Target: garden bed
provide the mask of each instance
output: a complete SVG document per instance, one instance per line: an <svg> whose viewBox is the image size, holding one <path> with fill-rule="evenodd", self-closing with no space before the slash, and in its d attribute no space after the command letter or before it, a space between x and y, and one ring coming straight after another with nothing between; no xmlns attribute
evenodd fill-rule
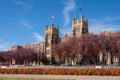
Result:
<svg viewBox="0 0 120 80"><path fill-rule="evenodd" d="M7 69L0 68L0 74L33 74L48 75L93 75L108 76L120 76L120 69L119 68L117 69L88 69L74 68L31 68L19 69L15 68L9 69L5 68Z"/></svg>

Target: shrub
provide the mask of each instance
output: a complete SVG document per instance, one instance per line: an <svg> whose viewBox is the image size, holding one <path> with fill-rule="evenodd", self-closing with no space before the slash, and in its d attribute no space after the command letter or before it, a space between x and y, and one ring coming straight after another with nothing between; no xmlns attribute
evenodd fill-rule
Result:
<svg viewBox="0 0 120 80"><path fill-rule="evenodd" d="M106 75L109 76L109 75L112 76L120 76L120 69L119 68L117 69L88 69L74 68L31 68L17 69L16 68L10 69L4 69L0 68L0 74L35 74L50 75L93 75L106 76Z"/></svg>

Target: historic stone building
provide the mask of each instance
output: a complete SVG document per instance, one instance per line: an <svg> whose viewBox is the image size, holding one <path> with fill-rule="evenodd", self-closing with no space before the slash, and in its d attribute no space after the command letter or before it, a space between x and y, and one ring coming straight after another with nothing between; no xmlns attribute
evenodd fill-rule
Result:
<svg viewBox="0 0 120 80"><path fill-rule="evenodd" d="M84 20L84 17L80 17L80 18L81 19L77 20L74 18L72 21L72 34L68 36L67 34L61 38L59 38L59 28L58 26L54 26L54 24L53 24L50 26L47 25L45 31L45 39L44 41L37 44L27 44L23 46L14 46L10 49L13 51L15 51L22 48L26 48L31 49L38 53L40 52L44 52L45 56L48 61L51 61L52 47L54 44L58 44L58 42L62 42L66 41L72 37L78 37L82 35L83 34L89 33L88 32L88 20Z"/></svg>
<svg viewBox="0 0 120 80"><path fill-rule="evenodd" d="M16 51L24 47L20 46L12 46L11 50L14 51Z"/></svg>
<svg viewBox="0 0 120 80"><path fill-rule="evenodd" d="M52 58L52 47L54 44L58 44L60 42L64 42L68 40L73 37L79 37L83 35L88 33L88 20L86 19L83 18L85 17L80 17L79 21L78 19L77 21L74 17L72 20L72 30L71 35L65 34L61 39L59 36L59 27L54 25L53 23L51 26L46 25L45 33L45 37L44 41L40 42L36 44L27 44L23 46L14 46L10 49L13 51L16 51L22 48L28 49L32 49L33 50L37 53L42 53L40 52L44 53L45 60L49 61L49 63L51 62ZM99 62L102 63L103 63L103 59L106 59L106 63L107 65L111 65L111 62L112 60L115 65L118 65L119 61L119 60L118 56L112 55L108 52L105 56L102 52L103 51L100 51L98 56L99 58ZM120 33L113 33L106 31L102 32L104 33L100 33L106 36L111 36L120 35ZM78 57L82 57L82 55L78 55ZM119 41L118 43L120 43Z"/></svg>
<svg viewBox="0 0 120 80"><path fill-rule="evenodd" d="M100 63L103 62L103 59L106 60L106 64L109 65L119 65L120 63L120 61L119 56L112 54L109 52L108 51L105 55L104 53L100 51L99 53ZM103 35L107 37L109 36L110 37L115 36L113 37L120 35L120 32L113 32L105 31L101 33ZM119 44L120 43L118 39L117 43Z"/></svg>
<svg viewBox="0 0 120 80"><path fill-rule="evenodd" d="M12 46L11 50L14 51L16 51L22 48L31 49L35 51L37 53L44 52L44 47L45 49L44 44L44 42L41 42L37 44L27 44L23 46Z"/></svg>

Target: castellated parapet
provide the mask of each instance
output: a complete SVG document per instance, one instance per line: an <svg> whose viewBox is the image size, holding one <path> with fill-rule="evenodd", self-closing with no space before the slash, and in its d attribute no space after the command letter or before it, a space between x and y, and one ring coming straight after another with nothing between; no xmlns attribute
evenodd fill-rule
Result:
<svg viewBox="0 0 120 80"><path fill-rule="evenodd" d="M73 18L72 23L72 35L70 35L70 36L66 34L66 35L62 37L64 38L59 38L59 27L54 25L53 23L51 26L46 25L45 33L45 37L44 41L40 42L36 44L29 44L22 46L14 46L10 49L13 51L15 51L22 48L26 48L31 49L38 53L43 52L45 54L45 58L49 61L51 62L51 60L52 56L51 58L52 52L52 47L54 44L58 44L60 42L64 42L68 40L72 37L78 37L84 34L88 33L88 20L84 20L84 17L81 17L80 20L75 20L75 18Z"/></svg>
<svg viewBox="0 0 120 80"><path fill-rule="evenodd" d="M72 23L72 37L78 37L82 35L83 34L89 33L88 32L88 20L86 19L85 21L83 16L82 18L81 16L80 20L75 20L77 19L73 18Z"/></svg>
<svg viewBox="0 0 120 80"><path fill-rule="evenodd" d="M48 27L49 26L46 26L45 37L45 50L46 58L49 60L47 61L51 61L52 47L54 44L58 44L59 40L59 27L55 27L53 23L52 26Z"/></svg>

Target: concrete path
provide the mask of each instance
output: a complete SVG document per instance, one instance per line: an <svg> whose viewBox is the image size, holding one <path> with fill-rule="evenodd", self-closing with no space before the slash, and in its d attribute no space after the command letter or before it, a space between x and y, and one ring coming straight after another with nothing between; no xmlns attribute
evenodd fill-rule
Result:
<svg viewBox="0 0 120 80"><path fill-rule="evenodd" d="M74 80L120 80L120 77L118 76L79 76L65 75L31 75L17 74L0 74L0 77L13 78L39 78L52 79L61 79Z"/></svg>

